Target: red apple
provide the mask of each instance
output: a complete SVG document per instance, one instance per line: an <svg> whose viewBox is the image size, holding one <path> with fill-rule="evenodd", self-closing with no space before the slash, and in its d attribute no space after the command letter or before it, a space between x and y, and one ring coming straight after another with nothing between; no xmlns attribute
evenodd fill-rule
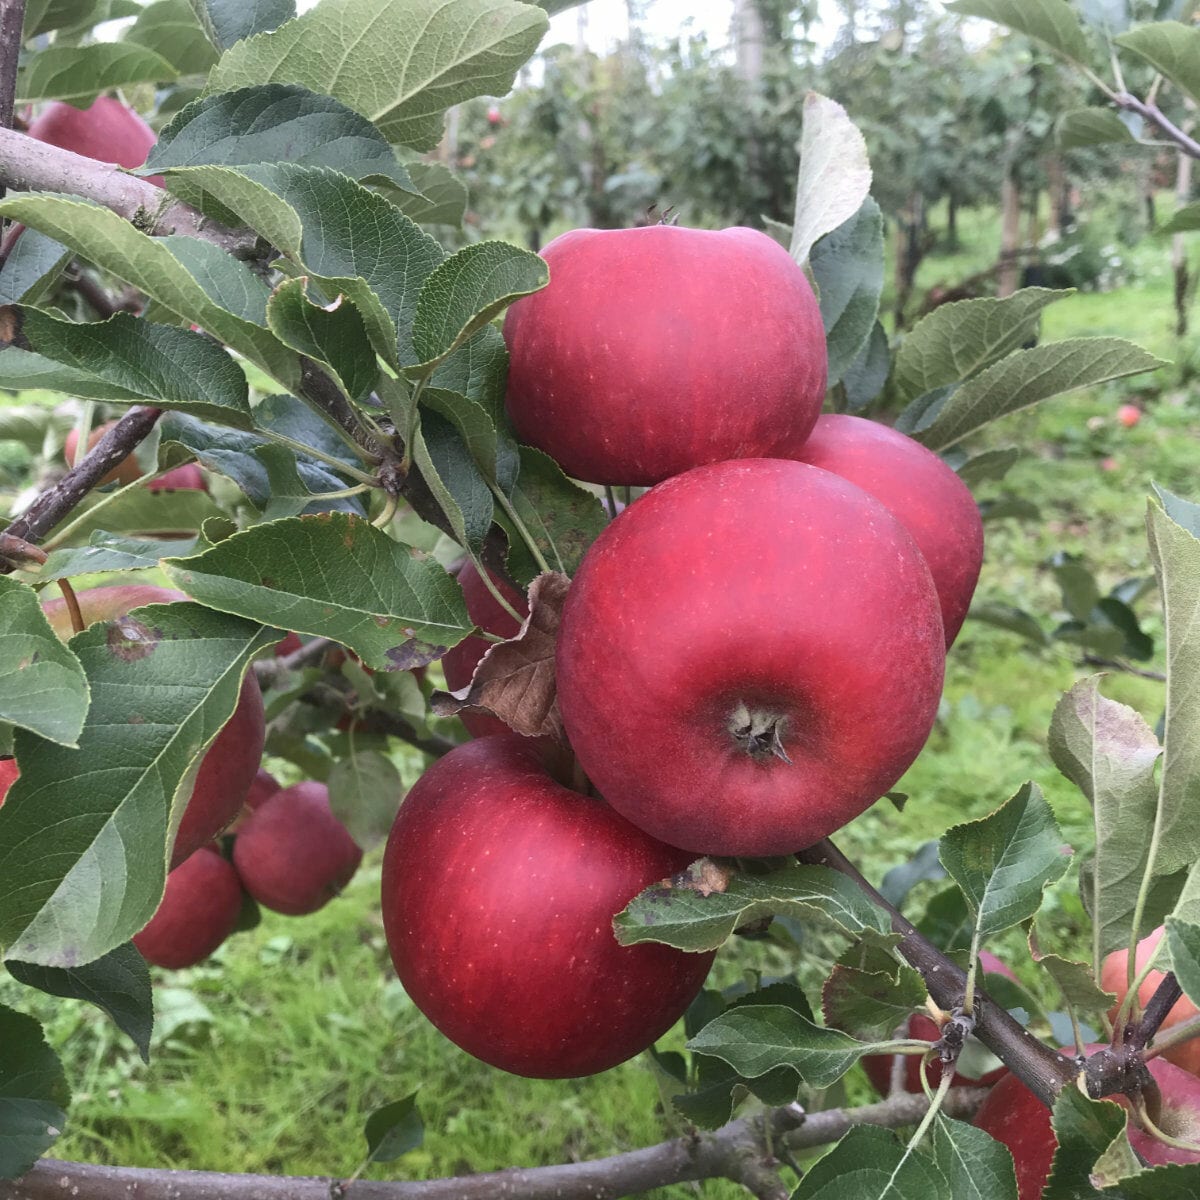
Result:
<svg viewBox="0 0 1200 1200"><path fill-rule="evenodd" d="M302 648L303 644L298 634L293 631L288 633L276 646L274 651L275 657L283 657L296 651Z"/></svg>
<svg viewBox="0 0 1200 1200"><path fill-rule="evenodd" d="M568 1078L604 1071L642 1051L674 1024L700 989L714 955L685 953L660 945L619 946L611 920L641 889L686 867L691 856L658 843L629 824L601 801L569 790L551 778L537 744L511 733L464 743L429 768L404 799L388 842L383 866L382 907L388 944L401 984L420 1009L451 1040L477 1058L512 1073L540 1078Z"/></svg>
<svg viewBox="0 0 1200 1200"><path fill-rule="evenodd" d="M1120 424L1126 428L1130 428L1138 424L1142 416L1142 411L1137 405L1131 404L1122 404L1117 411L1117 418Z"/></svg>
<svg viewBox="0 0 1200 1200"><path fill-rule="evenodd" d="M194 490L207 491L207 483L201 469L193 462L168 471L147 484L147 490L154 492L172 490ZM144 472L132 453L98 481L101 486L114 482L124 486L139 479ZM68 467L77 465L83 456L76 454L78 443L78 428L73 428L65 435L64 452ZM108 430L116 424L115 420L104 423L92 430L87 441L87 451L91 451Z"/></svg>
<svg viewBox="0 0 1200 1200"><path fill-rule="evenodd" d="M468 614L472 622L483 631L506 638L515 637L521 626L497 601L483 582L474 563L468 560L456 574L462 588ZM462 641L448 651L441 660L448 689L455 690L467 686L480 660L492 644L483 638L473 636ZM461 718L472 736L480 737L511 732L506 724L498 718L486 714L463 713ZM527 597L507 581L493 575L492 579L501 593L523 617L528 614Z"/></svg>
<svg viewBox="0 0 1200 1200"><path fill-rule="evenodd" d="M99 161L115 163L128 169L141 168L157 140L154 130L134 111L115 98L100 95L88 109L80 109L61 101L49 102L29 127L28 134L35 139ZM162 187L162 176L151 176L146 180Z"/></svg>
<svg viewBox="0 0 1200 1200"><path fill-rule="evenodd" d="M886 1097L890 1092L893 1055L867 1055L861 1061L868 1078L879 1095ZM918 1013L910 1017L904 1037L934 1042L941 1037L940 1027L928 1016ZM919 1055L904 1055L905 1064L903 1087L905 1091L916 1094L923 1093L921 1078L921 1059ZM1016 977L1006 965L988 951L981 951L979 956L981 969L987 974L998 974L1015 981ZM977 1086L991 1086L1005 1074L1005 1068L1001 1066L973 1080L960 1071L956 1072L956 1077L963 1082L973 1081ZM935 1089L942 1078L942 1064L936 1057L928 1065L927 1076L930 1086ZM976 1044L976 1039L970 1038L969 1043Z"/></svg>
<svg viewBox="0 0 1200 1200"><path fill-rule="evenodd" d="M236 709L204 755L177 833L170 865L172 869L210 841L236 818L262 759L265 736L264 712L261 691L252 673L246 673ZM127 585L91 589L77 593L84 624L117 618L142 605L166 603L188 599L182 592L148 585ZM64 600L57 598L45 602L42 606L53 629L64 642L73 635L71 620Z"/></svg>
<svg viewBox="0 0 1200 1200"><path fill-rule="evenodd" d="M1015 1074L1006 1073L988 1094L975 1116L975 1124L1010 1149L1016 1168L1019 1200L1039 1200L1049 1175L1057 1143L1051 1121L1051 1113ZM1200 1139L1200 1079L1157 1057L1147 1064L1161 1091L1163 1104L1160 1127L1169 1135L1192 1143ZM1130 1144L1151 1165L1200 1162L1200 1153L1181 1150L1158 1141L1131 1123L1129 1129ZM1124 1097L1111 1098L1129 1107ZM1103 1048L1091 1045L1089 1052Z"/></svg>
<svg viewBox="0 0 1200 1200"><path fill-rule="evenodd" d="M818 306L804 273L778 243L761 232L739 227L718 232L659 225L625 230L575 230L553 240L542 253L551 270L549 286L511 305L503 327L510 360L506 405L520 438L550 454L570 476L598 483L649 485L703 463L760 456L796 457L811 431L824 399L827 371L826 339Z"/></svg>
<svg viewBox="0 0 1200 1200"><path fill-rule="evenodd" d="M267 771L260 767L253 780L247 793L245 804L248 809L255 810L260 807L270 797L282 789L282 785Z"/></svg>
<svg viewBox="0 0 1200 1200"><path fill-rule="evenodd" d="M953 642L965 618L979 575L983 558L983 524L971 490L943 460L911 438L877 422L849 415L822 415L799 455L799 460L824 469L845 478L882 502L910 533L927 561L940 599L947 648Z"/></svg>
<svg viewBox="0 0 1200 1200"><path fill-rule="evenodd" d="M488 108L486 116L488 123L493 126L500 125L503 121L503 117L500 108L494 105Z"/></svg>
<svg viewBox="0 0 1200 1200"><path fill-rule="evenodd" d="M243 903L242 885L233 866L214 849L202 846L168 874L163 898L150 922L131 940L147 961L163 968L178 969L193 966L213 953L237 927Z"/></svg>
<svg viewBox="0 0 1200 1200"><path fill-rule="evenodd" d="M363 853L330 808L328 790L323 783L308 781L278 791L267 799L242 823L234 843L233 859L246 891L265 907L286 915L300 915L317 911L342 890L356 872Z"/></svg>
<svg viewBox="0 0 1200 1200"><path fill-rule="evenodd" d="M1 758L0 763L0 805L2 805L9 789L19 774L19 768L14 758Z"/></svg>
<svg viewBox="0 0 1200 1200"><path fill-rule="evenodd" d="M1101 966L1100 984L1103 990L1117 994L1117 1003L1110 1012L1110 1018L1115 1019L1117 1009L1128 993L1127 961L1128 950L1119 950L1106 956ZM1194 1038L1164 1052L1164 1057L1194 1075L1200 1076L1200 1041ZM1184 995L1169 1012L1159 1028L1164 1032L1172 1027L1197 1015L1197 1007ZM1157 948L1165 930L1161 926L1138 943L1135 959L1136 970L1140 972ZM1139 998L1143 1007L1148 1003L1164 976L1164 972L1155 970L1149 973L1139 989Z"/></svg>
<svg viewBox="0 0 1200 1200"><path fill-rule="evenodd" d="M568 593L558 637L557 686L562 720L582 768L615 809L654 837L696 853L735 856L784 855L810 845L847 823L887 791L917 756L931 730L941 694L945 649L938 597L927 566L911 536L877 500L829 472L788 460L741 460L700 467L654 488L612 521L587 552Z"/></svg>

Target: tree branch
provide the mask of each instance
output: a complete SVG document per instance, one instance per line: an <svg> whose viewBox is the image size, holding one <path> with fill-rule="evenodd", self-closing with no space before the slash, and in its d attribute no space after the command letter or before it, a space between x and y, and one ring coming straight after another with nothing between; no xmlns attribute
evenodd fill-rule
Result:
<svg viewBox="0 0 1200 1200"><path fill-rule="evenodd" d="M10 131L13 125L15 92L20 52L22 47L22 34L25 11L25 0L0 0L0 127ZM0 200L5 191L0 186Z"/></svg>
<svg viewBox="0 0 1200 1200"><path fill-rule="evenodd" d="M974 1034L991 1050L1049 1107L1058 1092L1075 1078L1078 1069L1071 1060L1028 1034L1012 1016L977 988L972 1013L975 1020ZM877 904L890 914L894 931L900 935L899 953L914 967L920 971L931 996L942 1008L952 1011L962 1006L965 994L966 973L926 938L864 878L830 841L825 840L795 856L802 862L829 867L848 876Z"/></svg>
<svg viewBox="0 0 1200 1200"><path fill-rule="evenodd" d="M1126 1044L1129 1048L1138 1051L1143 1050L1154 1036L1171 1010L1182 996L1183 991L1174 974L1169 971L1162 979L1144 1010L1140 1020L1130 1029Z"/></svg>
<svg viewBox="0 0 1200 1200"><path fill-rule="evenodd" d="M566 1197L613 1200L672 1183L725 1177L746 1186L762 1200L785 1200L790 1190L778 1176L770 1147L780 1137L791 1151L833 1143L859 1123L895 1129L917 1123L929 1107L925 1096L906 1093L859 1109L837 1109L806 1115L795 1105L739 1118L714 1132L696 1132L655 1146L590 1161L524 1169L517 1168L444 1179L378 1182L358 1179L344 1194L338 1181L327 1178L278 1177L99 1166L45 1159L17 1182L0 1181L0 1200L110 1200L114 1196L135 1195L140 1200L324 1200L344 1195L350 1200L562 1200ZM952 1117L969 1118L987 1093L981 1088L951 1088L941 1110Z"/></svg>
<svg viewBox="0 0 1200 1200"><path fill-rule="evenodd" d="M1119 92L1113 98L1114 103L1121 109L1136 113L1154 125L1185 154L1196 159L1200 159L1200 144L1170 120L1154 102L1141 100L1128 92Z"/></svg>

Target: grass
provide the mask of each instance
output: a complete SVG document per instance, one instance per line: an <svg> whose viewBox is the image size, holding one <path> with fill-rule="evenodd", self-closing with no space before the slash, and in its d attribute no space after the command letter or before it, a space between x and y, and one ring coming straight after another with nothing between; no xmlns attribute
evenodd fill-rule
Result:
<svg viewBox="0 0 1200 1200"><path fill-rule="evenodd" d="M267 1172L348 1174L362 1155L362 1123L372 1108L420 1088L425 1144L395 1164L370 1168L368 1177L420 1177L584 1158L647 1145L681 1130L645 1058L593 1079L567 1082L518 1081L481 1066L443 1040L413 1007L391 974L378 916L378 852L373 853L345 896L312 918L292 919L267 914L260 928L232 939L207 966L158 979L158 1025L151 1064L146 1067L103 1019L82 1006L52 1002L0 978L0 999L43 1016L77 1091L71 1119L56 1154L101 1162ZM974 446L1021 445L1025 455L1003 482L982 485L981 497L1030 499L1040 511L1038 519L991 523L979 598L1016 604L1037 615L1048 629L1061 617L1058 590L1044 563L1058 549L1082 555L1104 587L1150 571L1142 526L1150 481L1192 492L1200 416L1178 365L1154 380L1143 379L1066 397L1000 422ZM969 620L951 657L941 718L928 748L898 787L912 797L902 812L883 802L843 831L838 841L875 880L954 823L984 816L1030 778L1044 789L1071 844L1086 848L1090 837L1087 804L1050 764L1044 745L1050 717L1061 691L1088 672L1064 644L1037 651L1005 633ZM1108 334L1130 337L1165 359L1194 360L1197 344L1176 345L1170 330L1170 285L1164 244L1147 241L1123 251L1130 282L1116 292L1079 294L1047 310L1044 338ZM736 940L720 959L716 978L724 986L759 970L772 975L795 967L810 985L819 977L820 944L809 942L797 963L771 943ZM920 282L963 277L989 260L996 244L994 214L963 214L960 250L925 260ZM1080 908L1072 876L1047 900L1047 935L1081 956L1086 953ZM1161 703L1161 684L1114 674L1105 690L1155 720ZM1018 929L994 946L1053 1008L1058 1002L1029 959ZM658 1200L744 1195L731 1184L662 1189ZM1146 404L1146 418L1129 431L1112 420L1117 405L1131 396ZM866 1099L866 1084L854 1071L824 1102ZM1155 599L1138 602L1148 631L1160 635ZM678 1029L666 1041L681 1045Z"/></svg>

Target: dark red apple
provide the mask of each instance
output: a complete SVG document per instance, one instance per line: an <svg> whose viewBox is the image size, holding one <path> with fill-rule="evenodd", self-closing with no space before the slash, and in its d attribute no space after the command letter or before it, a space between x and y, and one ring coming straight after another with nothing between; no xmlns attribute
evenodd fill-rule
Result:
<svg viewBox="0 0 1200 1200"><path fill-rule="evenodd" d="M298 634L293 631L288 633L276 646L274 651L275 657L282 657L292 653L302 648L303 644Z"/></svg>
<svg viewBox="0 0 1200 1200"><path fill-rule="evenodd" d="M331 809L326 785L307 780L269 796L241 825L234 843L233 859L246 891L263 906L286 915L301 915L316 911L338 894L355 874L363 853Z"/></svg>
<svg viewBox="0 0 1200 1200"><path fill-rule="evenodd" d="M608 1069L642 1051L674 1024L700 989L714 955L689 954L660 945L619 946L611 920L641 889L684 868L691 857L657 842L629 824L600 800L568 790L549 775L537 744L512 733L465 743L431 766L409 792L396 819L385 853L382 889L383 918L392 959L405 990L423 1012L451 1040L476 1058L515 1074L548 1078L578 1077Z"/></svg>
<svg viewBox="0 0 1200 1200"><path fill-rule="evenodd" d="M1016 1168L1019 1200L1039 1200L1049 1175L1057 1143L1050 1112L1016 1075L1007 1072L988 1094L975 1116L975 1124L1006 1146L1012 1154ZM1172 1137L1194 1143L1200 1140L1200 1079L1159 1057L1147 1064L1162 1093L1161 1129ZM1129 1127L1129 1142L1150 1166L1200 1162L1200 1153L1181 1150L1158 1141L1131 1123ZM1129 1107L1124 1097L1111 1098ZM1102 1047L1090 1046L1089 1052Z"/></svg>
<svg viewBox="0 0 1200 1200"><path fill-rule="evenodd" d="M883 503L911 534L928 563L940 600L947 648L954 641L966 615L983 562L983 528L979 510L970 489L943 460L911 438L877 422L853 416L829 414L821 416L797 459L846 478Z"/></svg>
<svg viewBox="0 0 1200 1200"><path fill-rule="evenodd" d="M893 1055L867 1055L861 1061L868 1078L879 1095L886 1097L890 1092ZM934 1042L941 1037L940 1027L928 1016L918 1013L910 1017L904 1037ZM905 1055L903 1090L916 1094L923 1093L920 1055ZM998 974L1015 981L1016 977L1006 965L988 951L981 951L979 956L981 969L988 974ZM1002 1066L973 1080L961 1072L956 1072L956 1078L963 1082L973 1082L977 1086L991 1086L1005 1074L1006 1069ZM942 1064L936 1057L928 1064L927 1077L931 1088L936 1088L942 1077ZM970 1038L969 1044L977 1044L975 1038Z"/></svg>
<svg viewBox="0 0 1200 1200"><path fill-rule="evenodd" d="M826 386L827 352L820 310L804 273L780 245L763 233L745 228L709 231L657 225L625 230L576 229L553 240L542 253L551 270L549 286L512 304L503 327L510 358L506 405L520 438L552 456L569 476L598 483L649 485L703 463L760 456L796 457L820 412Z"/></svg>
<svg viewBox="0 0 1200 1200"><path fill-rule="evenodd" d="M154 130L134 111L115 98L100 95L87 109L80 109L61 101L54 101L46 105L29 127L28 134L35 139L99 161L115 163L128 169L141 168L157 140ZM162 176L150 176L146 180L162 187Z"/></svg>
<svg viewBox="0 0 1200 1200"><path fill-rule="evenodd" d="M213 953L237 927L243 903L242 887L234 867L214 849L202 846L168 874L164 895L151 921L131 940L147 961L162 968L179 969L195 965Z"/></svg>
<svg viewBox="0 0 1200 1200"><path fill-rule="evenodd" d="M9 789L20 773L15 758L2 758L0 762L0 805L2 805Z"/></svg>
<svg viewBox="0 0 1200 1200"><path fill-rule="evenodd" d="M757 459L701 467L657 486L613 520L586 553L566 600L558 638L557 685L562 720L581 766L613 808L656 838L696 853L735 856L784 855L810 845L847 823L887 791L917 756L933 725L941 693L945 650L938 597L926 563L909 534L880 503L847 481L801 462Z"/></svg>
<svg viewBox="0 0 1200 1200"><path fill-rule="evenodd" d="M260 767L253 780L247 793L245 804L248 809L255 810L260 807L270 797L282 789L282 785L264 768Z"/></svg>
<svg viewBox="0 0 1200 1200"><path fill-rule="evenodd" d="M265 722L261 692L253 673L247 672L235 711L203 756L192 791L177 832L170 865L174 868L227 827L236 818L261 762L265 738ZM148 585L127 585L91 589L77 593L84 624L117 618L142 605L168 603L188 599L182 592ZM54 632L65 642L74 634L65 601L57 597L42 604Z"/></svg>

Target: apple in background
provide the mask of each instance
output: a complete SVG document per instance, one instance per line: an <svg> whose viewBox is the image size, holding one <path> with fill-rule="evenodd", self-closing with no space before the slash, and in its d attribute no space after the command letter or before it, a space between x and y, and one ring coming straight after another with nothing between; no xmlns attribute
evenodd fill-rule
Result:
<svg viewBox="0 0 1200 1200"><path fill-rule="evenodd" d="M696 469L657 486L616 517L587 551L566 598L558 637L557 688L563 724L582 768L613 808L652 836L700 855L769 856L792 853L839 829L885 793L915 759L932 729L941 694L946 651L938 597L926 563L908 532L877 500L831 473L793 460L733 460Z"/></svg>
<svg viewBox="0 0 1200 1200"><path fill-rule="evenodd" d="M890 1092L893 1055L868 1055L861 1060L866 1074L878 1094L885 1098ZM917 1013L910 1017L906 1032L900 1036L934 1042L941 1037L940 1029L931 1017ZM923 1093L921 1078L921 1055L904 1055L905 1063L903 1085L905 1091L916 1094ZM1016 977L1005 964L988 951L981 951L979 956L980 966L985 974L998 974L1015 981ZM978 1086L990 1086L998 1081L1007 1071L1001 1066L973 1080L958 1072L955 1077L965 1083L969 1081ZM935 1089L942 1078L942 1063L936 1058L929 1063L927 1075L930 1086ZM982 984L986 991L986 980Z"/></svg>
<svg viewBox="0 0 1200 1200"><path fill-rule="evenodd" d="M214 849L202 846L168 874L163 897L153 917L131 941L148 962L163 968L179 969L195 965L213 953L237 927L243 903L242 887L234 867Z"/></svg>
<svg viewBox="0 0 1200 1200"><path fill-rule="evenodd" d="M303 644L298 634L293 631L288 633L275 647L274 654L277 657L283 657L296 651L302 648Z"/></svg>
<svg viewBox="0 0 1200 1200"><path fill-rule="evenodd" d="M363 853L330 808L328 789L321 782L305 781L271 795L243 822L234 841L233 860L246 891L264 907L290 916L316 912L343 889L357 871Z"/></svg>
<svg viewBox="0 0 1200 1200"><path fill-rule="evenodd" d="M1106 991L1116 993L1117 1003L1110 1012L1110 1018L1115 1018L1117 1009L1128 993L1127 963L1128 950L1118 950L1106 956L1101 966L1100 985ZM1164 1052L1164 1057L1194 1075L1200 1076L1200 1039L1185 1042ZM1197 1015L1197 1008L1186 995L1175 1004L1161 1024L1160 1029L1163 1033L1172 1027ZM1164 928L1160 926L1138 943L1135 961L1136 970L1140 972L1157 948L1164 934ZM1164 976L1164 971L1151 971L1139 989L1139 999L1144 1009Z"/></svg>
<svg viewBox="0 0 1200 1200"><path fill-rule="evenodd" d="M518 1075L565 1079L606 1070L644 1050L675 1023L701 988L714 954L689 954L660 945L619 946L611 920L640 890L685 868L692 856L661 844L628 823L600 800L571 791L551 777L537 743L511 733L465 743L429 767L404 799L389 838L383 866L382 907L388 946L401 983L419 1008L450 1040L482 1061Z"/></svg>
<svg viewBox="0 0 1200 1200"><path fill-rule="evenodd" d="M261 691L252 672L246 674L237 705L232 715L203 756L176 836L170 866L175 867L227 827L237 816L261 762L265 737L264 712ZM142 605L168 603L188 599L182 592L148 585L127 585L91 589L77 593L85 625L117 618ZM42 606L55 633L65 642L74 634L64 599L57 598L44 602Z"/></svg>
<svg viewBox="0 0 1200 1200"><path fill-rule="evenodd" d="M204 475L198 465L190 463L166 472L146 485L148 490L154 492L172 490L208 490ZM130 455L99 480L99 485L104 485L115 482L123 486L134 482L142 476L142 470L134 455ZM77 456L78 430L74 427L65 435L64 452L68 466L75 466L83 456ZM88 438L87 451L91 451L107 431L115 425L117 421L110 421L93 429Z"/></svg>
<svg viewBox="0 0 1200 1200"><path fill-rule="evenodd" d="M1015 1074L1006 1073L987 1095L976 1114L974 1124L1005 1145L1012 1154L1016 1168L1019 1200L1039 1200L1049 1175L1057 1142L1052 1126L1051 1113ZM1146 1064L1161 1090L1163 1106L1160 1127L1170 1136L1193 1143L1200 1140L1200 1080L1159 1057ZM1129 1141L1150 1166L1200 1162L1200 1153L1182 1150L1156 1140L1130 1122ZM1110 1098L1128 1107L1123 1096ZM1090 1045L1089 1052L1104 1048ZM1073 1048L1063 1052L1073 1054Z"/></svg>
<svg viewBox="0 0 1200 1200"><path fill-rule="evenodd" d="M1126 428L1130 428L1138 424L1141 419L1143 414L1141 409L1137 405L1131 404L1122 404L1117 411L1117 419L1120 424Z"/></svg>
<svg viewBox="0 0 1200 1200"><path fill-rule="evenodd" d="M249 810L256 810L270 797L282 789L282 785L264 768L260 767L251 784L246 796L245 805Z"/></svg>
<svg viewBox="0 0 1200 1200"><path fill-rule="evenodd" d="M29 127L28 134L37 140L102 162L113 162L127 169L142 167L157 139L155 132L137 113L115 98L100 95L87 109L80 109L61 101L53 101L45 106ZM162 176L150 176L147 181L162 187Z"/></svg>
<svg viewBox="0 0 1200 1200"><path fill-rule="evenodd" d="M847 479L883 503L913 537L926 560L939 595L947 648L952 644L966 616L983 561L984 537L980 512L971 491L951 467L915 440L875 421L847 415L822 415L797 458Z"/></svg>
<svg viewBox="0 0 1200 1200"><path fill-rule="evenodd" d="M502 124L504 119L500 109L498 106L493 105L488 108L486 118L490 125L495 126Z"/></svg>
<svg viewBox="0 0 1200 1200"><path fill-rule="evenodd" d="M763 233L745 228L711 231L657 225L623 230L576 229L553 240L541 254L550 267L550 285L510 306L503 326L510 357L506 405L520 439L550 454L570 476L596 483L650 485L699 465L733 458L797 456L824 403L827 372L826 342L819 307L804 273L780 245Z"/></svg>
<svg viewBox="0 0 1200 1200"><path fill-rule="evenodd" d="M0 805L2 805L9 789L20 773L15 758L0 759Z"/></svg>

